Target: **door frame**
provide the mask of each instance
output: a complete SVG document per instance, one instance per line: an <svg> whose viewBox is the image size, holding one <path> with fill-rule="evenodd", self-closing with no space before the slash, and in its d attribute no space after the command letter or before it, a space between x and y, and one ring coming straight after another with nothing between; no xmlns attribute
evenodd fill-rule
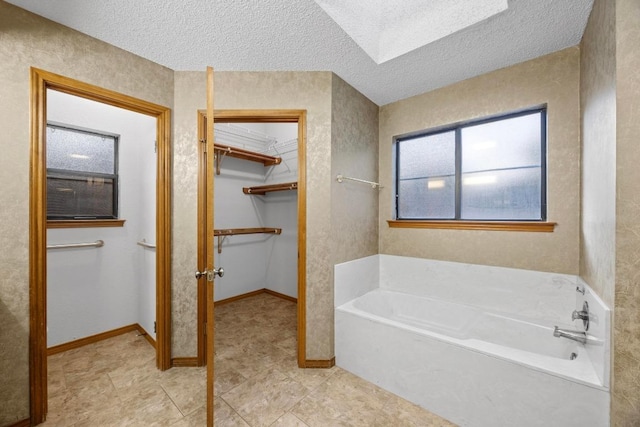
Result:
<svg viewBox="0 0 640 427"><path fill-rule="evenodd" d="M47 385L47 339L46 322L47 262L46 173L45 139L46 127L46 92L50 89L154 117L157 121L156 129L157 149L156 196L156 365L161 371L171 367L171 298L171 112L169 108L36 68L32 67L30 71L30 175L29 218L29 297L30 319L29 329L30 409L30 420L32 425L40 424L46 419L48 394Z"/></svg>
<svg viewBox="0 0 640 427"><path fill-rule="evenodd" d="M219 123L298 123L298 200L297 204L298 220L298 226L297 301L297 361L300 368L307 368L306 350L306 225L306 110L271 109L259 110L255 109L239 110L220 109L214 111L214 122ZM206 288L199 287L198 294L198 345L198 365L203 366L206 362L206 342L205 325L207 314ZM206 138L206 110L198 110L198 139L201 144ZM198 205L198 212L202 212L201 218L205 218L206 209L203 188L199 187ZM199 257L204 257L202 248L206 245L206 235L199 233L198 237ZM201 184L207 173L201 169L206 165L201 162L199 175ZM199 259L199 265L204 265L204 258Z"/></svg>

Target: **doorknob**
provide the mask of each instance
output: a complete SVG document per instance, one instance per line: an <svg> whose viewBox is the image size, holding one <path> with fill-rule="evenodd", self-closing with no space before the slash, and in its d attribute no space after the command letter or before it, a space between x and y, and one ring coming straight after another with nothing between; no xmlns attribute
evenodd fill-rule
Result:
<svg viewBox="0 0 640 427"><path fill-rule="evenodd" d="M220 268L211 270L197 271L195 273L195 279L199 279L206 276L207 280L211 282L212 282L215 276L223 277L224 275L224 270L221 266Z"/></svg>

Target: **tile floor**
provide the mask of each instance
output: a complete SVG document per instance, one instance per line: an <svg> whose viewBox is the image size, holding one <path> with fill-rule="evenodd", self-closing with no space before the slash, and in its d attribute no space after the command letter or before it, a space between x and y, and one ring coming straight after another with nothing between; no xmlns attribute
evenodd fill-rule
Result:
<svg viewBox="0 0 640 427"><path fill-rule="evenodd" d="M360 426L454 426L448 422L337 367L330 369L298 369L296 363L296 304L266 294L256 296L216 307L216 333L215 426L292 426L309 427ZM206 426L206 368L173 368L162 373L155 368L155 352L145 339L133 332L49 357L49 412L45 427L58 426Z"/></svg>

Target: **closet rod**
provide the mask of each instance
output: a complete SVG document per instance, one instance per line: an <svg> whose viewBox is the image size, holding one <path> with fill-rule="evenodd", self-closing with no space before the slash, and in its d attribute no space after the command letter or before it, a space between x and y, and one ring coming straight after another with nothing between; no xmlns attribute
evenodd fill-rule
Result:
<svg viewBox="0 0 640 427"><path fill-rule="evenodd" d="M222 253L222 245L225 239L229 236L236 235L259 234L281 234L282 230L281 228L271 228L261 227L259 228L248 228L226 229L214 229L214 236L218 236L218 253Z"/></svg>
<svg viewBox="0 0 640 427"><path fill-rule="evenodd" d="M63 244L47 245L47 249L60 249L79 248L92 247L96 247L96 248L104 246L104 241L102 240L98 240L94 242L82 243Z"/></svg>

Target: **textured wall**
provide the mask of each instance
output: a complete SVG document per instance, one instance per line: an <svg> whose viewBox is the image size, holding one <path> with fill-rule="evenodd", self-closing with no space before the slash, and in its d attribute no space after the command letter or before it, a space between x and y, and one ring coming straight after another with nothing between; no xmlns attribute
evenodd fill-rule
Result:
<svg viewBox="0 0 640 427"><path fill-rule="evenodd" d="M615 206L616 166L616 119L615 2L596 0L582 40L581 50L582 174L582 212L580 275L603 299L609 306L613 307L615 283L615 244L616 210Z"/></svg>
<svg viewBox="0 0 640 427"><path fill-rule="evenodd" d="M7 425L29 417L28 335L29 331L29 260L28 256L29 236L29 88L30 66L37 67L163 105L172 106L173 71L86 36L0 1L0 78L3 84L0 100L0 145L2 152L0 159L0 178L4 184L0 188L0 298L0 374L3 383L0 389L0 425Z"/></svg>
<svg viewBox="0 0 640 427"><path fill-rule="evenodd" d="M337 174L373 181L378 181L378 106L334 74L332 79L331 144L331 230L330 239L332 259L330 267L331 275L331 283L333 283L333 265L378 253L378 210L379 190L365 184L349 181L338 183L336 179ZM333 285L330 292L322 295L320 305L325 312L326 323L323 327L330 327L331 347L331 355L333 355L334 302Z"/></svg>
<svg viewBox="0 0 640 427"><path fill-rule="evenodd" d="M332 82L332 125L331 129L332 139L331 162L332 174L331 213L332 227L333 263L340 263L376 254L378 253L378 190L366 184L345 181L341 184L334 178L339 174L372 181L378 181L378 106L369 100L334 74Z"/></svg>
<svg viewBox="0 0 640 427"><path fill-rule="evenodd" d="M579 48L571 48L461 82L441 89L381 107L380 114L380 180L385 187L380 194L380 253L573 274L577 274L579 267L580 174ZM553 233L510 232L389 228L386 221L392 218L393 194L392 160L392 137L397 135L534 106L548 104L548 220L559 223Z"/></svg>
<svg viewBox="0 0 640 427"><path fill-rule="evenodd" d="M640 132L640 62L640 0L617 0L616 5L616 26L617 144L617 192L616 265L616 279L614 317L614 380L612 406L612 426L640 426L640 270L640 227L639 218L640 196L638 185L640 181L640 147L638 143Z"/></svg>
<svg viewBox="0 0 640 427"><path fill-rule="evenodd" d="M307 359L328 359L332 357L332 336L325 304L328 295L332 295L331 269L330 213L331 163L331 72L215 72L215 109L307 109L307 348ZM195 243L196 209L188 200L194 200L197 189L195 173L174 175L176 193L183 192L175 202L177 207L184 200L183 212L175 212L174 232L178 234L184 232L191 238L191 242L174 243L174 263L173 317L174 355L195 356L196 341L196 291L190 276L195 260ZM196 110L206 108L205 72L176 72L175 111L175 165L189 164L197 168L197 153L194 144L196 132ZM183 280L178 278L181 268L188 273Z"/></svg>
<svg viewBox="0 0 640 427"><path fill-rule="evenodd" d="M172 357L195 357L197 353L197 288L193 273L197 268L197 214L198 156L197 111L206 108L206 74L202 72L175 72L174 79L173 144L173 205L180 208L173 210L172 285Z"/></svg>

